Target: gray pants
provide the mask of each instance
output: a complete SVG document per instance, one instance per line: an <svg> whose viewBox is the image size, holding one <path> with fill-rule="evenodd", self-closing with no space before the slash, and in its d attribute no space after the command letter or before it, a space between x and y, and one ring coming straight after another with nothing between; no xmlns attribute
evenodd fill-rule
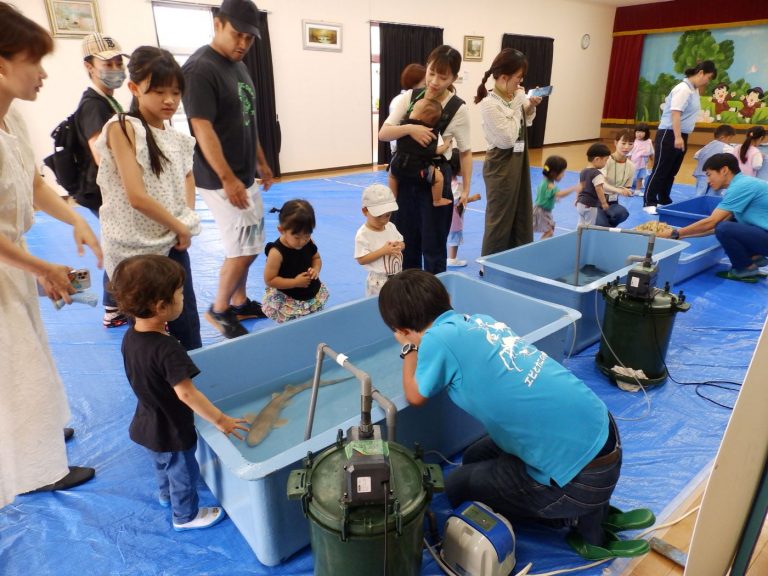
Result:
<svg viewBox="0 0 768 576"><path fill-rule="evenodd" d="M483 175L486 187L486 202L485 225L481 255L489 255L533 242L532 201L530 174L527 150L521 153L513 153L512 149L505 150L494 148L487 152L483 168Z"/></svg>

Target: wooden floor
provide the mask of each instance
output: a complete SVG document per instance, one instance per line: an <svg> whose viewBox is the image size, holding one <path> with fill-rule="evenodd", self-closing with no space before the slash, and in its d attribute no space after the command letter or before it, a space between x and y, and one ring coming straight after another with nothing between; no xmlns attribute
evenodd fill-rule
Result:
<svg viewBox="0 0 768 576"><path fill-rule="evenodd" d="M538 149L531 150L529 156L531 166L540 167L549 155L559 155L567 160L569 170L578 171L587 166L586 150L593 141L570 144L553 145ZM623 573L624 576L682 576L683 568L653 550L647 555L632 562ZM674 526L652 534L685 552L689 549L697 514L693 513L684 520ZM768 576L768 521L763 527L746 576ZM282 180L287 181L354 173L372 172L383 169L383 166L359 166L350 168L327 170L317 172L285 175ZM691 146L686 155L675 182L695 185L695 180L692 175L696 162L692 156L701 146ZM705 486L705 481L696 488L688 499L672 514L669 520L680 518L687 512L700 505ZM483 154L475 154L475 159L482 159ZM612 147L612 142L604 142Z"/></svg>

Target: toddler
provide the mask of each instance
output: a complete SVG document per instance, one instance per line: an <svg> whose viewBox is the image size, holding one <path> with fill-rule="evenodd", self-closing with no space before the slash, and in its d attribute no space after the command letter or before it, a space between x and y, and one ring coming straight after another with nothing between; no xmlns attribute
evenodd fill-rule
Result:
<svg viewBox="0 0 768 576"><path fill-rule="evenodd" d="M551 156L546 159L542 172L544 178L538 188L533 210L533 231L542 233L541 239L546 239L553 235L555 227L552 211L557 200L574 192L580 192L583 186L581 182L574 186L562 190L558 189L557 184L563 177L567 168L567 161L562 156Z"/></svg>
<svg viewBox="0 0 768 576"><path fill-rule="evenodd" d="M267 317L279 323L304 316L322 309L329 296L327 289L319 279L322 262L316 246L311 238L316 223L314 210L307 200L294 199L287 202L279 209L272 209L271 212L279 211L278 239L266 245L265 252L267 259L264 270L264 279L266 287L262 308Z"/></svg>
<svg viewBox="0 0 768 576"><path fill-rule="evenodd" d="M375 184L364 189L362 197L362 211L367 220L356 232L354 256L358 263L364 266L368 271L365 295L370 296L377 295L388 278L402 271L402 252L404 248L403 237L390 220L391 214L398 209L393 193L387 186Z"/></svg>
<svg viewBox="0 0 768 576"><path fill-rule="evenodd" d="M416 101L408 117L404 122L408 124L418 124L432 128L436 138L425 148L410 136L405 136L397 140L397 148L389 167L389 186L396 198L398 190L398 180L403 178L416 179L430 184L431 188L433 206L446 206L452 204L452 199L442 198L443 182L443 176L441 172L433 163L433 159L443 153L451 143L438 143L439 135L434 129L442 114L442 105L434 99L422 98Z"/></svg>
<svg viewBox="0 0 768 576"><path fill-rule="evenodd" d="M579 225L594 225L597 221L599 209L604 211L609 208L604 189L605 177L601 170L606 165L611 153L608 147L601 143L595 143L588 148L587 155L589 166L580 172L580 181L582 188L577 197L576 205L579 216Z"/></svg>
<svg viewBox="0 0 768 576"><path fill-rule="evenodd" d="M452 174L451 185L454 201L451 221L447 243L448 252L447 267L463 267L467 265L467 261L457 259L458 252L458 248L463 242L463 217L465 205L461 203L461 195L463 191L463 187L458 178L460 174L460 153L458 149L454 147L450 162ZM477 201L481 198L480 194L473 194L467 198L467 203Z"/></svg>
<svg viewBox="0 0 768 576"><path fill-rule="evenodd" d="M714 139L700 149L694 154L694 158L697 162L693 175L696 179L696 196L702 196L707 194L710 189L707 176L703 169L704 165L709 158L716 154L723 153L733 153L733 148L730 144L731 140L735 137L735 131L733 127L723 123L714 130Z"/></svg>
<svg viewBox="0 0 768 576"><path fill-rule="evenodd" d="M635 167L635 195L640 196L644 196L642 191L648 172L648 163L653 159L654 155L653 143L650 139L650 129L646 123L639 123L635 128L635 137L633 146L629 154L629 159Z"/></svg>
<svg viewBox="0 0 768 576"><path fill-rule="evenodd" d="M166 332L166 324L178 318L183 308L185 272L181 265L165 256L145 254L129 257L119 263L112 274L111 289L121 310L134 319L134 325L129 328L121 342L126 376L139 402L129 429L130 438L147 449L153 461L159 489L158 501L162 507L171 507L173 514L173 528L177 531L210 527L222 520L226 513L219 507L198 507L197 484L200 476L195 454L197 442L193 413L210 422L226 435L242 440L238 430L248 431L245 419L229 417L216 407L194 386L192 379L200 372L181 344Z"/></svg>

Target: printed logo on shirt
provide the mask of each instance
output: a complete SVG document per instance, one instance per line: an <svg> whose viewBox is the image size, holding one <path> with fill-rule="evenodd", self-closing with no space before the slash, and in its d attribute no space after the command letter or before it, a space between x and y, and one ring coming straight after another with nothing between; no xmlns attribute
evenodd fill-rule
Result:
<svg viewBox="0 0 768 576"><path fill-rule="evenodd" d="M508 371L523 372L523 368L517 362L531 363L526 358L534 355L537 351L531 347L521 338L513 334L507 325L501 322L489 323L479 318L475 318L474 321L478 328L484 330L488 342L494 346L500 347L499 356ZM547 356L544 352L540 352L538 357L525 379L526 384L530 387L536 379Z"/></svg>
<svg viewBox="0 0 768 576"><path fill-rule="evenodd" d="M238 82L238 96L240 100L244 126L250 126L255 116L255 94L253 89L249 84L242 82Z"/></svg>
<svg viewBox="0 0 768 576"><path fill-rule="evenodd" d="M386 275L390 276L398 273L402 271L402 265L403 259L402 252L397 252L399 253L384 255L383 258L383 262Z"/></svg>

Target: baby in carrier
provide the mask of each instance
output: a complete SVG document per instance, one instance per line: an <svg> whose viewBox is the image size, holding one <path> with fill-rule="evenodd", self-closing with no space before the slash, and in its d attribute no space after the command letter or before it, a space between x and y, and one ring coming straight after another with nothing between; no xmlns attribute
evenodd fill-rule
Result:
<svg viewBox="0 0 768 576"><path fill-rule="evenodd" d="M396 198L398 193L398 182L403 179L409 179L425 182L431 186L433 206L445 206L453 204L453 200L442 197L444 179L442 173L433 163L433 159L444 151L448 147L443 145L438 148L438 141L439 135L435 128L442 114L442 105L434 99L423 98L416 101L408 117L403 123L423 125L432 128L437 137L426 147L422 146L410 136L405 136L398 139L396 151L390 163L388 184Z"/></svg>

